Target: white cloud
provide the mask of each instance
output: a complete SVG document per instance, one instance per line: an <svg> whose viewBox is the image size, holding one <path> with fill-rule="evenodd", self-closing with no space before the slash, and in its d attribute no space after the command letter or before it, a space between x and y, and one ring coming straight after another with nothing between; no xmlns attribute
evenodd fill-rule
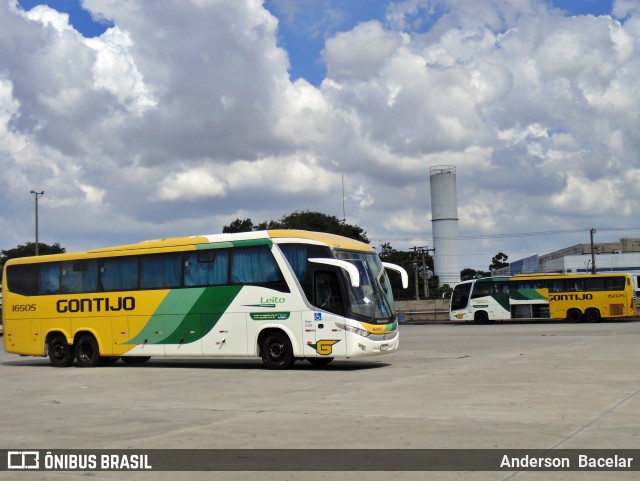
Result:
<svg viewBox="0 0 640 481"><path fill-rule="evenodd" d="M323 56L327 64L329 75L332 79L345 80L351 78L356 78L360 79L375 76L402 42L402 37L396 33L385 31L379 22L375 21L358 24L352 31L340 33L327 40Z"/></svg>
<svg viewBox="0 0 640 481"><path fill-rule="evenodd" d="M132 113L141 116L144 111L157 105L157 103L149 89L144 83L143 77L137 68L133 57L129 51L133 44L128 34L114 27L108 30L100 37L86 40L87 45L96 51L96 60L93 67L94 85L97 89L105 89L117 97L121 104L130 106Z"/></svg>
<svg viewBox="0 0 640 481"><path fill-rule="evenodd" d="M604 178L591 180L578 173L568 175L566 189L551 197L551 203L560 213L570 213L576 215L601 215L618 210L622 211L625 215L630 215L632 211L631 206L628 201L623 197L619 179L610 179Z"/></svg>
<svg viewBox="0 0 640 481"><path fill-rule="evenodd" d="M65 31L69 33L73 32L74 35L77 35L74 30L69 24L69 14L59 12L44 5L38 5L26 12L25 16L31 20L39 22L45 26L54 28L56 31L61 32Z"/></svg>
<svg viewBox="0 0 640 481"><path fill-rule="evenodd" d="M201 198L211 198L225 195L226 185L205 169L201 168L175 174L173 174L162 181L159 186L158 197L163 200L171 200L184 199L191 200Z"/></svg>

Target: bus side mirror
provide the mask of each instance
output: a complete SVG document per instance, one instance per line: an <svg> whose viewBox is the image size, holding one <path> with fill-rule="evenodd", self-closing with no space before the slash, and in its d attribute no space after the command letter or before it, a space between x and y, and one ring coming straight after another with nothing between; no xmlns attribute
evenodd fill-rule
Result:
<svg viewBox="0 0 640 481"><path fill-rule="evenodd" d="M401 278L403 290L408 288L408 274L405 269L398 265L386 262L382 262L382 265L387 269L393 270L401 274Z"/></svg>
<svg viewBox="0 0 640 481"><path fill-rule="evenodd" d="M360 275L358 269L352 264L346 261L334 259L326 258L309 258L308 261L313 263L329 265L340 267L342 269L346 272L350 280L352 287L356 288L360 287Z"/></svg>

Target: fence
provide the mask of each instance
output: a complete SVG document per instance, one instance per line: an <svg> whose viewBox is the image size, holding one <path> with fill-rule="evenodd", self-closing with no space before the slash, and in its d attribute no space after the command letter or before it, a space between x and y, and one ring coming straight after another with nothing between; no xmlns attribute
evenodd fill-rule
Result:
<svg viewBox="0 0 640 481"><path fill-rule="evenodd" d="M427 299L425 300L396 300L396 306L400 318L400 322L412 323L427 322L449 322L449 300L437 299Z"/></svg>

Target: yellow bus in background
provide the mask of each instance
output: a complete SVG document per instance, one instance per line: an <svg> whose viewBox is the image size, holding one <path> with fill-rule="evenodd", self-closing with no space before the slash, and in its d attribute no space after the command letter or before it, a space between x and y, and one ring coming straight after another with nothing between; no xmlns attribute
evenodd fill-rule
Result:
<svg viewBox="0 0 640 481"><path fill-rule="evenodd" d="M334 358L353 358L394 352L399 345L398 322L387 270L396 270L407 286L407 274L402 268L381 261L373 248L364 243L336 235L296 230L271 230L255 232L172 238L82 252L13 259L5 264L2 286L4 306L4 344L6 352L34 356L48 356L53 365L90 367L120 359L128 363L143 362L154 356L173 357L260 357L268 369L287 369L298 359L305 359L314 364L326 364Z"/></svg>
<svg viewBox="0 0 640 481"><path fill-rule="evenodd" d="M456 285L452 293L450 303L450 321L472 321L483 323L516 319L566 319L573 322L596 322L603 319L632 317L636 315L636 296L631 276L627 274L580 274L576 275L554 274L524 274L508 277L494 277L477 279L463 282Z"/></svg>

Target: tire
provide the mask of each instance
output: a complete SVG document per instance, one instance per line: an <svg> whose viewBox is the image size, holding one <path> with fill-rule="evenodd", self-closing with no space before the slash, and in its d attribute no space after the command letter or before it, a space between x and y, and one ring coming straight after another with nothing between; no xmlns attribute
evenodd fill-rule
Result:
<svg viewBox="0 0 640 481"><path fill-rule="evenodd" d="M149 356L124 356L120 359L126 364L141 364L145 363L151 359L151 357Z"/></svg>
<svg viewBox="0 0 640 481"><path fill-rule="evenodd" d="M582 314L580 310L576 308L572 309L570 309L567 313L567 320L570 322L577 323L582 322L583 318Z"/></svg>
<svg viewBox="0 0 640 481"><path fill-rule="evenodd" d="M274 333L267 335L262 342L260 348L262 360L266 368L281 370L288 369L293 364L294 360L292 345L288 337L282 333L274 332Z"/></svg>
<svg viewBox="0 0 640 481"><path fill-rule="evenodd" d="M48 342L48 355L52 365L55 367L68 367L73 363L74 357L73 349L68 343L65 336L61 334L54 334Z"/></svg>
<svg viewBox="0 0 640 481"><path fill-rule="evenodd" d="M586 322L593 323L598 322L601 320L601 316L600 311L596 308L590 308L586 310L584 317Z"/></svg>
<svg viewBox="0 0 640 481"><path fill-rule="evenodd" d="M307 361L311 364L316 367L320 367L325 366L332 362L334 358L328 357L318 357L314 358L307 358Z"/></svg>
<svg viewBox="0 0 640 481"><path fill-rule="evenodd" d="M75 350L76 365L79 367L94 367L100 362L101 358L97 341L95 339L92 334L84 334L79 337L75 344Z"/></svg>
<svg viewBox="0 0 640 481"><path fill-rule="evenodd" d="M474 316L474 321L480 324L489 324L490 320L489 319L488 313L485 311L477 311Z"/></svg>

